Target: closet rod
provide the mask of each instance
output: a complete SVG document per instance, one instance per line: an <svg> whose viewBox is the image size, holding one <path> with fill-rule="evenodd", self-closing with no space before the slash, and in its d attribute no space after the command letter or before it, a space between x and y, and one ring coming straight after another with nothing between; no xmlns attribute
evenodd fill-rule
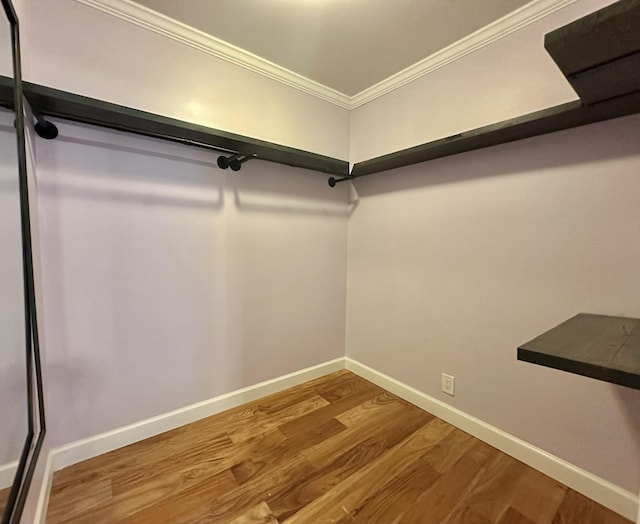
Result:
<svg viewBox="0 0 640 524"><path fill-rule="evenodd" d="M222 156L218 157L218 165L222 170L228 167L237 172L239 168L234 169L236 164L241 164L251 159L257 158L257 155L248 155L240 160L234 160L242 156L235 150L213 145L207 143L163 133L156 132L147 130L143 131L139 131L130 127L116 124L111 124L104 126L117 131L129 132L143 136L165 140L227 154L232 154L228 157ZM48 139L55 139L59 134L57 126L52 122L44 117L41 113L34 110L30 100L25 96L31 107L32 112L36 120L34 127L36 132L41 138ZM0 96L0 106L8 108L11 108L13 97L12 92L10 96ZM228 158L228 162L223 167L223 162L227 162Z"/></svg>
<svg viewBox="0 0 640 524"><path fill-rule="evenodd" d="M222 153L232 153L232 155L238 156L238 152L233 150L205 143L172 135L150 131L138 131L127 126L123 126L115 124L111 124L106 127L119 131L128 132L144 136L180 143L186 145L202 148ZM39 136L46 139L52 139L58 137L58 131L56 126L52 122L47 120L40 114L32 110L36 119L35 129Z"/></svg>
<svg viewBox="0 0 640 524"><path fill-rule="evenodd" d="M164 140L201 148L221 153L231 154L238 154L236 151L194 140L157 132L149 131L145 131L143 132L132 129L126 126L110 125L105 127L119 131L133 133L142 136Z"/></svg>

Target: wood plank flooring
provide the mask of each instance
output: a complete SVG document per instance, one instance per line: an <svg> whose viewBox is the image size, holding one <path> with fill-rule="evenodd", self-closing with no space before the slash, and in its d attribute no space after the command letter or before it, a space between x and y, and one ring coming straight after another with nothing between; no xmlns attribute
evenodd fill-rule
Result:
<svg viewBox="0 0 640 524"><path fill-rule="evenodd" d="M2 516L4 512L6 506L10 491L11 488L0 489L0 516Z"/></svg>
<svg viewBox="0 0 640 524"><path fill-rule="evenodd" d="M350 523L589 524L630 524L625 519L499 451L347 371L341 371L56 472L48 510L47 523L231 523L238 524Z"/></svg>

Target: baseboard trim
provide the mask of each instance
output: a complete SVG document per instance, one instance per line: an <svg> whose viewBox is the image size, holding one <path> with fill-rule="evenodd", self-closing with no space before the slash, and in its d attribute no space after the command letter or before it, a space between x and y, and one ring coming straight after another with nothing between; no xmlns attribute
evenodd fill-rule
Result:
<svg viewBox="0 0 640 524"><path fill-rule="evenodd" d="M53 451L49 451L46 461L43 473L43 477L35 513L34 516L34 524L45 524L50 494L53 481L53 476L54 472L53 465Z"/></svg>
<svg viewBox="0 0 640 524"><path fill-rule="evenodd" d="M621 515L633 522L638 516L639 496L613 484L493 426L455 408L351 358L345 357L345 368L455 426L562 483Z"/></svg>
<svg viewBox="0 0 640 524"><path fill-rule="evenodd" d="M53 470L57 471L66 467L176 428L271 394L339 370L344 369L344 356L323 363L225 394L123 427L56 448L52 452Z"/></svg>
<svg viewBox="0 0 640 524"><path fill-rule="evenodd" d="M48 456L38 510L36 522L44 522L53 472L63 468L229 409L268 395L345 368L459 428L620 514L633 522L638 518L639 504L638 496L493 426L351 358L340 357L336 359L235 391L127 426L53 449ZM10 465L0 467L0 481L3 473Z"/></svg>
<svg viewBox="0 0 640 524"><path fill-rule="evenodd" d="M13 483L15 475L18 465L18 460L7 464L0 465L0 489L4 489L11 486Z"/></svg>

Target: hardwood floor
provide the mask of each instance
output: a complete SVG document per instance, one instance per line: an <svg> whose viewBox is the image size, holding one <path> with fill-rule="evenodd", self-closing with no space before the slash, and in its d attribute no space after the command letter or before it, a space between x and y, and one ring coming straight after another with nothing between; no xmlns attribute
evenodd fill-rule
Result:
<svg viewBox="0 0 640 524"><path fill-rule="evenodd" d="M48 510L47 523L232 523L236 524L359 523L580 524L622 524L631 522L482 442L347 371L341 371L56 472Z"/></svg>
<svg viewBox="0 0 640 524"><path fill-rule="evenodd" d="M10 491L10 488L0 489L0 518L3 514L6 506Z"/></svg>

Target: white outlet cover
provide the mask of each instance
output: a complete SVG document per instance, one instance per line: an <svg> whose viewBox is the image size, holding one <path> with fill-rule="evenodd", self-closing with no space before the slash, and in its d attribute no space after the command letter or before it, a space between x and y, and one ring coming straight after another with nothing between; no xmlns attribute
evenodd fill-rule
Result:
<svg viewBox="0 0 640 524"><path fill-rule="evenodd" d="M441 388L442 392L446 393L452 396L455 396L455 377L444 373L442 373L441 378Z"/></svg>

